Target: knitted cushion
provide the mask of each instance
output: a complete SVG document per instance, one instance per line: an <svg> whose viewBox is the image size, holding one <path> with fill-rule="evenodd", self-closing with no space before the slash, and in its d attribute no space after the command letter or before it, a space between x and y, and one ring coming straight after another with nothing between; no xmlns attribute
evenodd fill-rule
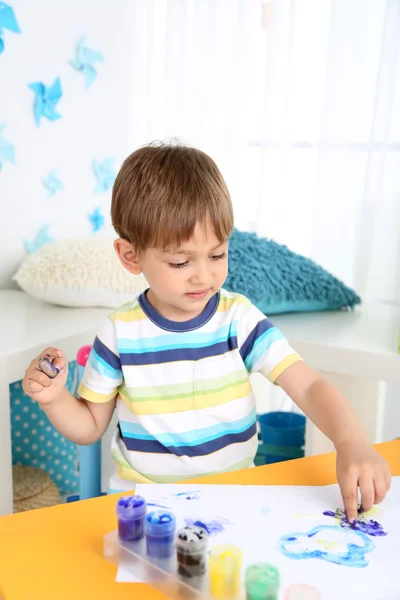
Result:
<svg viewBox="0 0 400 600"><path fill-rule="evenodd" d="M47 302L64 306L91 307L114 307L119 306L130 301L147 287L147 283L143 275L132 275L121 264L113 247L112 241L108 239L88 239L82 240L76 239L49 243L25 258L13 278L24 291L34 297Z"/></svg>
<svg viewBox="0 0 400 600"><path fill-rule="evenodd" d="M229 275L224 285L225 289L245 295L266 315L289 312L303 312L336 309L349 309L362 302L356 293L310 259L294 253L284 246L273 241L257 237L255 234L234 230L230 239L229 252Z"/></svg>

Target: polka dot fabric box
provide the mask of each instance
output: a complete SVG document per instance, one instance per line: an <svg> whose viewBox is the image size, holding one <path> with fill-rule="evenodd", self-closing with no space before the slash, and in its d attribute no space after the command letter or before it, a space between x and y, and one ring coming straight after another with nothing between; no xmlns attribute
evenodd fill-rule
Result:
<svg viewBox="0 0 400 600"><path fill-rule="evenodd" d="M59 489L62 495L69 495L77 492L79 484L79 476L77 467L78 453L76 445L65 438L55 429L37 403L29 398L22 390L21 381L10 385L12 445L12 454L13 464L31 466L38 468L48 473ZM76 361L69 363L69 374L67 384L68 389L74 394L76 386L77 368Z"/></svg>

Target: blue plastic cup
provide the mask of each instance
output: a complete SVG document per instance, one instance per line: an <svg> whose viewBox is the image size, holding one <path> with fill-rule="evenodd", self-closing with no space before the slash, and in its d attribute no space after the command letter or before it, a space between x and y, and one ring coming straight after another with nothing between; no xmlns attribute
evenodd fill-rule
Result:
<svg viewBox="0 0 400 600"><path fill-rule="evenodd" d="M305 442L305 432L306 418L302 415L296 413L276 411L263 414L259 416L259 421L262 441L266 444L281 446L289 446L301 448Z"/></svg>

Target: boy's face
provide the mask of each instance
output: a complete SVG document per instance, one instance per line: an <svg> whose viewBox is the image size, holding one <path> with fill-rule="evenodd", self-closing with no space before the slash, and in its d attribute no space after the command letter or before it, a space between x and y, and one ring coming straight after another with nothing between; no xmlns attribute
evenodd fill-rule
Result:
<svg viewBox="0 0 400 600"><path fill-rule="evenodd" d="M127 263L127 259L120 247L118 242L125 242L121 239L114 244L122 264L132 272L137 274L143 272L149 284L150 288L147 297L149 301L158 312L167 319L178 321L186 321L201 313L212 296L219 291L227 278L228 270L228 241L221 243L216 237L211 227L204 229L201 225L197 225L192 238L182 244L180 248L168 248L167 252L156 248L149 248L139 256L132 253L132 259Z"/></svg>

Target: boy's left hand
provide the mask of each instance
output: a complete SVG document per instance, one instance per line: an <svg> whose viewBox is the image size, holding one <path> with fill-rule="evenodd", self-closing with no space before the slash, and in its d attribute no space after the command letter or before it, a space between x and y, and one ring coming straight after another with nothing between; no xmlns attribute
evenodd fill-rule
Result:
<svg viewBox="0 0 400 600"><path fill-rule="evenodd" d="M372 448L368 441L354 440L343 442L336 447L337 453L337 477L343 499L347 517L350 522L358 518L358 487L360 488L361 498L361 510L366 511L371 509L373 505L382 502L391 485L391 476L389 464Z"/></svg>

